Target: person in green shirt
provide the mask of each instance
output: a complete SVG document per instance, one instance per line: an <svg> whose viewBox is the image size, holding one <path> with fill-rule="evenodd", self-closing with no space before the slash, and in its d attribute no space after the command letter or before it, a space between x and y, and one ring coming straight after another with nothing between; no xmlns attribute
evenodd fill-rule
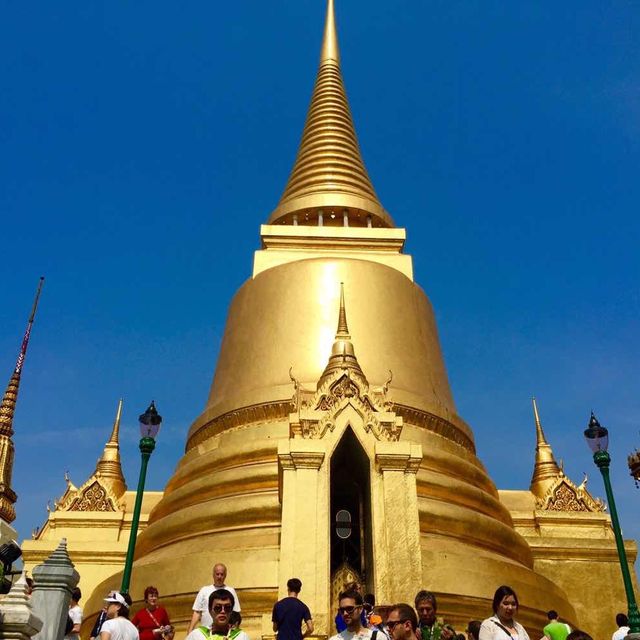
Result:
<svg viewBox="0 0 640 640"><path fill-rule="evenodd" d="M554 610L550 610L547 615L549 622L543 629L544 636L549 640L566 640L567 636L572 632L571 628L568 624L560 622L558 619L558 613Z"/></svg>
<svg viewBox="0 0 640 640"><path fill-rule="evenodd" d="M454 629L449 625L445 625L443 621L436 618L437 610L437 601L434 593L424 590L420 590L416 595L414 604L419 618L417 634L419 640L453 640L456 634Z"/></svg>

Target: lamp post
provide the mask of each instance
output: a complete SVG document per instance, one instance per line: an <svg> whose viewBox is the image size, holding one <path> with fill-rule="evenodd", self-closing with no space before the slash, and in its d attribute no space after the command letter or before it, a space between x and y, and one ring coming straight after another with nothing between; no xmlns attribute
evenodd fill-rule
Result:
<svg viewBox="0 0 640 640"><path fill-rule="evenodd" d="M130 534L121 587L121 593L127 593L129 589L141 508L144 491L148 461L155 447L155 439L159 431L162 419L157 410L153 400L147 410L139 418L141 438L139 445L141 453L141 466L133 514Z"/></svg>
<svg viewBox="0 0 640 640"><path fill-rule="evenodd" d="M630 634L640 634L640 615L636 602L617 512L610 480L609 469L611 459L608 453L608 430L600 424L592 411L588 426L584 433L586 441L593 453L593 458L603 477L605 488L622 574L628 606L628 613Z"/></svg>

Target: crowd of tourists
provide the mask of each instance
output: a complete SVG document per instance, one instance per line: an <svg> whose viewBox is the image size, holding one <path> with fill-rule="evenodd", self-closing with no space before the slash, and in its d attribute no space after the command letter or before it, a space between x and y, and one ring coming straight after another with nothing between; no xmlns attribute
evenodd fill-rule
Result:
<svg viewBox="0 0 640 640"><path fill-rule="evenodd" d="M502 585L495 592L492 604L493 614L483 620L470 620L462 633L438 617L436 595L423 589L417 592L413 604L398 603L376 609L374 594L363 594L360 584L353 582L345 585L338 598L335 633L329 640L593 640L585 631L574 629L560 619L556 611L548 611L548 622L533 639L516 619L519 606L517 594L510 586ZM91 634L91 640L173 640L175 633L166 610L158 604L159 594L155 587L149 586L144 591L144 606L130 619L131 597L113 590L108 594ZM216 564L213 569L213 583L202 587L195 598L191 619L185 640L250 640L243 630L240 603L235 589L226 584L227 570L223 564ZM301 599L302 582L295 577L287 582L287 596L274 604L272 612L273 631L279 640L301 640L315 631L311 610ZM67 640L78 640L82 611L79 606L80 590L75 590L71 601ZM621 613L616 618L617 630L613 633L612 640L622 640L629 632L627 617Z"/></svg>

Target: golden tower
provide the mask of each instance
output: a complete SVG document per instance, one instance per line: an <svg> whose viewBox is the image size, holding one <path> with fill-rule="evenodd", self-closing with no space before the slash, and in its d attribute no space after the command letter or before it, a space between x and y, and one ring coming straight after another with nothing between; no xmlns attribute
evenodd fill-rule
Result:
<svg viewBox="0 0 640 640"><path fill-rule="evenodd" d="M41 291L44 280L41 276L36 294L14 370L8 384L0 405L0 518L4 523L9 524L15 520L16 515L14 506L17 499L17 495L12 488L12 478L14 455L15 451L12 438L13 434L13 421L19 390L22 372Z"/></svg>
<svg viewBox="0 0 640 640"><path fill-rule="evenodd" d="M531 492L537 495L544 494L548 488L552 485L560 473L560 469L554 457L551 447L547 441L543 430L538 411L536 399L532 397L532 401L536 431L536 449L534 469L530 486Z"/></svg>
<svg viewBox="0 0 640 640"><path fill-rule="evenodd" d="M131 592L139 602L146 585L155 584L179 631L187 626L197 588L210 581L213 563L224 562L242 603L243 625L253 637L271 634L270 611L276 599L286 594L286 579L299 576L319 634L331 634L335 607L330 586L348 569L355 571L380 603L412 601L417 589L428 588L438 593L440 614L461 628L470 619L488 616L494 589L502 583L515 587L521 601L520 620L533 631L542 627L547 609L556 608L572 623L578 618L561 585L536 570L534 555L476 454L473 432L456 411L443 360L431 303L413 278L412 258L402 252L406 235L382 207L363 163L342 79L333 0L329 0L318 73L298 154L281 200L261 232L261 249L255 252L252 277L239 289L232 301L207 405L188 431L184 454L138 540ZM525 530L536 510L534 493L526 491L510 497ZM553 466L541 438L533 486L541 490ZM120 573L100 584L84 610L96 612L107 589L119 587ZM351 536L344 544L335 533L337 511L349 512Z"/></svg>

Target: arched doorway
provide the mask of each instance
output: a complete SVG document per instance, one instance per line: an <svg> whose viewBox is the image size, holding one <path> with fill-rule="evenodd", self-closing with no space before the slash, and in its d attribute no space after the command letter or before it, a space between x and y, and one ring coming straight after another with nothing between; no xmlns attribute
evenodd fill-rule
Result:
<svg viewBox="0 0 640 640"><path fill-rule="evenodd" d="M332 584L337 572L346 573L345 567L353 569L359 577L365 591L371 591L374 583L373 566L374 568L371 517L371 483L369 458L351 428L348 427L333 453L330 466L330 492L331 552L330 563ZM339 511L348 511L351 517L351 533L347 539L340 538L336 531L336 516ZM336 594L332 593L332 606L334 606Z"/></svg>

